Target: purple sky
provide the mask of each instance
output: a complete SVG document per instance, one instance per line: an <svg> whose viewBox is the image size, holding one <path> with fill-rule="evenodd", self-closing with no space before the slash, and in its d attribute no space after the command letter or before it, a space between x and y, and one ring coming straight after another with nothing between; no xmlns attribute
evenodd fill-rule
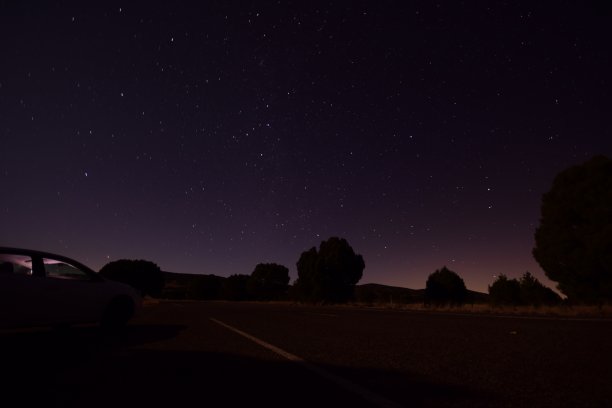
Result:
<svg viewBox="0 0 612 408"><path fill-rule="evenodd" d="M166 271L217 274L251 273L258 262L275 262L287 265L294 280L299 254L331 236L343 236L366 261L363 281L422 289L429 274L445 265L461 275L470 289L485 291L497 274L519 277L527 270L552 287L532 257L533 235L539 221L540 199L558 172L598 154L612 155L610 7L578 2L485 2L478 5L471 2L275 2L231 3L221 1L194 8L176 5L152 6L147 3L26 5L9 3L0 4L0 137L2 194L0 245L46 250L73 257L97 269L112 259L150 259Z"/></svg>

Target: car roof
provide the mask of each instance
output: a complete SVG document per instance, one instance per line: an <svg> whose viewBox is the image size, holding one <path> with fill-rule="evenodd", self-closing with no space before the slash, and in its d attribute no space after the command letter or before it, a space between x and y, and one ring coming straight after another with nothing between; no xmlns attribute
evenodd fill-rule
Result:
<svg viewBox="0 0 612 408"><path fill-rule="evenodd" d="M80 262L68 257L54 253L36 250L22 248L4 247L0 247L0 254L5 253L13 254L18 255L28 255L34 257L49 258L65 262L84 269L91 272L96 273L92 269L85 265Z"/></svg>

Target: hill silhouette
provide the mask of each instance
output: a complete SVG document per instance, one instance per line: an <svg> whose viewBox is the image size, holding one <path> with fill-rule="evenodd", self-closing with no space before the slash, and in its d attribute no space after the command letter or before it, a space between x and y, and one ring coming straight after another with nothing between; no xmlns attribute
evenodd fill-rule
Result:
<svg viewBox="0 0 612 408"><path fill-rule="evenodd" d="M163 275L166 283L161 297L171 299L186 299L217 300L223 298L222 289L223 283L227 278L211 274L206 275L179 273L163 271ZM360 303L373 304L377 303L396 304L412 304L424 302L425 289L414 289L373 283L355 285L355 301ZM488 301L488 294L469 290L467 303L482 303Z"/></svg>
<svg viewBox="0 0 612 408"><path fill-rule="evenodd" d="M364 303L408 304L423 303L425 299L425 289L414 289L371 283L356 286L355 293L355 301ZM467 303L482 303L488 301L488 294L470 290L467 290Z"/></svg>

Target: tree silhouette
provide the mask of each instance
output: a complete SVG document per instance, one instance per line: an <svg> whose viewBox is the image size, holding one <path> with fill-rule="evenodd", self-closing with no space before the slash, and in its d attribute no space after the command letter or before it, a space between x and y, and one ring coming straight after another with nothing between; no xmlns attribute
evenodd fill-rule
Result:
<svg viewBox="0 0 612 408"><path fill-rule="evenodd" d="M551 280L558 282L558 288L570 301L592 303L612 300L612 159L598 155L583 164L571 167L559 173L554 180L551 190L543 195L542 201L540 226L536 229L533 256Z"/></svg>
<svg viewBox="0 0 612 408"><path fill-rule="evenodd" d="M425 295L425 304L441 305L445 304L458 305L463 304L467 296L467 290L463 279L456 273L444 266L442 269L436 271L429 276L426 282Z"/></svg>
<svg viewBox="0 0 612 408"><path fill-rule="evenodd" d="M161 270L154 262L143 260L132 260L123 259L110 262L103 266L99 272L103 276L108 279L125 283L140 291L143 296L146 295L157 297L161 295L164 285L164 278Z"/></svg>
<svg viewBox="0 0 612 408"><path fill-rule="evenodd" d="M261 263L256 266L247 283L247 289L249 294L253 299L260 300L277 300L286 295L288 289L289 277L289 271L287 267L273 263Z"/></svg>
<svg viewBox="0 0 612 408"><path fill-rule="evenodd" d="M521 301L521 285L517 279L508 279L505 275L501 274L497 278L492 284L488 286L488 290L490 297L490 301L495 305L518 305Z"/></svg>
<svg viewBox="0 0 612 408"><path fill-rule="evenodd" d="M361 255L356 254L346 240L336 237L332 237L325 241L321 242L318 252L315 247L302 253L297 263L298 279L294 288L302 300L338 303L346 302L352 298L355 285L362 277L365 264Z"/></svg>
<svg viewBox="0 0 612 408"><path fill-rule="evenodd" d="M310 249L302 253L297 263L298 279L294 284L291 292L301 300L312 301L323 299L323 294L320 288L321 284L317 281L322 280L321 274L317 271L318 257L318 253L315 246Z"/></svg>

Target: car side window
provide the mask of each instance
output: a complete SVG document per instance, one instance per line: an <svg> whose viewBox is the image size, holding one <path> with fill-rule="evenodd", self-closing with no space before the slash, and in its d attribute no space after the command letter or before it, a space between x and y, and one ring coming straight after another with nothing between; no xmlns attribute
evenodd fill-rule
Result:
<svg viewBox="0 0 612 408"><path fill-rule="evenodd" d="M46 275L49 278L59 279L80 280L92 280L92 277L88 274L80 269L72 265L65 262L52 259L44 258L43 261L45 269Z"/></svg>
<svg viewBox="0 0 612 408"><path fill-rule="evenodd" d="M13 254L0 254L0 275L15 275L32 276L32 258L29 256Z"/></svg>

